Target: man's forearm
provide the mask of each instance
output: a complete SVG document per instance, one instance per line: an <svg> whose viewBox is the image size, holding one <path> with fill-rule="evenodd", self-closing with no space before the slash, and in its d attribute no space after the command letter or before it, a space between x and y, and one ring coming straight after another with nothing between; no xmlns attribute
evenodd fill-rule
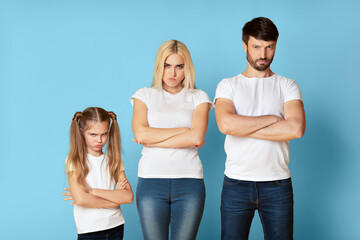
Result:
<svg viewBox="0 0 360 240"><path fill-rule="evenodd" d="M229 115L223 118L220 122L219 127L220 131L227 135L240 136L248 136L279 121L282 119L278 116L272 115L268 115L252 117L234 114Z"/></svg>
<svg viewBox="0 0 360 240"><path fill-rule="evenodd" d="M304 135L305 127L301 122L293 120L283 120L270 125L266 127L252 133L247 136L249 137L266 140L281 141L287 141L293 139L300 138Z"/></svg>

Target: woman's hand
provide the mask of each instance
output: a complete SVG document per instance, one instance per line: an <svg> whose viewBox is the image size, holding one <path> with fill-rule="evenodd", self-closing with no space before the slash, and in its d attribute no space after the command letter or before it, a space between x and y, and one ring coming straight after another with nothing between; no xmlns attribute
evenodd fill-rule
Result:
<svg viewBox="0 0 360 240"><path fill-rule="evenodd" d="M121 189L125 189L127 184L128 184L128 181L125 177L125 179L118 181L118 183L116 185L116 190Z"/></svg>
<svg viewBox="0 0 360 240"><path fill-rule="evenodd" d="M73 200L71 193L70 188L65 188L65 192L66 190L67 192L61 194L64 196L70 196L65 198L64 197L64 201L68 201ZM69 204L73 205L76 203L72 202Z"/></svg>

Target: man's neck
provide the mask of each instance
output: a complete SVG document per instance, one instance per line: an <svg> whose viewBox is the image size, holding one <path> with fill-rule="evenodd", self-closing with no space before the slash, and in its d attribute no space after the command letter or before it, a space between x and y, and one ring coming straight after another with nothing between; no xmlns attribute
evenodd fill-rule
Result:
<svg viewBox="0 0 360 240"><path fill-rule="evenodd" d="M272 76L274 74L271 70L270 67L263 71L259 71L255 69L250 66L248 66L246 70L242 73L245 77L250 78L264 78Z"/></svg>

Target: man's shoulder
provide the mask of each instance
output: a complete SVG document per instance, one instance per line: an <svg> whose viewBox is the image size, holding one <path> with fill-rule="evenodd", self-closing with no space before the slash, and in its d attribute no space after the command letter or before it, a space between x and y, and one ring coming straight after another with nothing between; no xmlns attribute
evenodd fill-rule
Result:
<svg viewBox="0 0 360 240"><path fill-rule="evenodd" d="M227 78L222 79L219 84L229 84L233 85L234 84L240 79L243 77L242 74L239 74L233 77Z"/></svg>
<svg viewBox="0 0 360 240"><path fill-rule="evenodd" d="M274 75L275 79L279 80L277 81L289 82L290 81L291 82L295 80L289 78L275 73Z"/></svg>

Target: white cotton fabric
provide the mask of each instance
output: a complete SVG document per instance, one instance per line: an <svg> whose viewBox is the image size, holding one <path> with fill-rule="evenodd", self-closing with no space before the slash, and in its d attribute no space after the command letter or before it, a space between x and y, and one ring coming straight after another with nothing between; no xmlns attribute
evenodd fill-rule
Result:
<svg viewBox="0 0 360 240"><path fill-rule="evenodd" d="M109 229L116 227L125 223L125 221L120 207L118 208L91 208L74 205L74 216L78 234L80 234L104 230ZM115 181L110 178L110 174L108 168L108 156L104 154L98 157L92 156L91 154L87 154L88 159L89 173L86 178L86 182L87 182L90 188L96 188L100 189L111 190L115 189ZM123 171L125 166L121 162L121 170Z"/></svg>
<svg viewBox="0 0 360 240"><path fill-rule="evenodd" d="M191 127L193 112L198 105L202 103L211 103L208 96L204 91L197 89L183 89L177 94L171 94L162 89L146 88L140 88L130 99L132 105L134 99L138 99L146 104L148 111L148 126L156 128L164 128ZM139 162L138 172L138 176L144 178L203 178L203 168L199 158L197 148L169 148L147 147L143 147L142 156Z"/></svg>
<svg viewBox="0 0 360 240"><path fill-rule="evenodd" d="M273 141L258 139L247 137L241 137L226 135L225 144L225 150L227 157L225 167L225 175L234 179L252 181L269 181L290 178L289 163L289 141ZM276 74L266 78L247 78L241 74L232 78L223 79L217 86L214 102L220 98L225 98L234 102L235 109L237 114L247 116L277 115L284 118L284 114L283 107L285 102L297 99L302 101L301 93L297 84L292 80Z"/></svg>

